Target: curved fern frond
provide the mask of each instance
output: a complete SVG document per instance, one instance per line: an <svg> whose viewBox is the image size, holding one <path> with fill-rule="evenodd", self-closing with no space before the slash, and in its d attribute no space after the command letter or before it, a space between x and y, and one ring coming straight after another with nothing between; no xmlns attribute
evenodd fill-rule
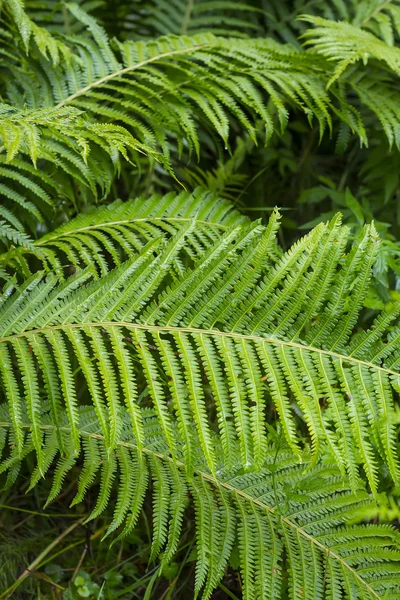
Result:
<svg viewBox="0 0 400 600"><path fill-rule="evenodd" d="M77 461L82 461L77 493L73 504L82 501L93 484L99 481L98 498L88 519L93 519L104 511L111 493L116 487L117 499L107 536L119 529L117 540L125 538L136 524L147 490L151 487L153 499L152 561L162 552L162 565L171 560L178 545L185 511L189 503L193 505L196 517L196 593L208 600L224 574L233 548L238 549L244 599L280 600L289 596L294 599L312 598L324 600L329 598L375 600L396 600L400 589L399 565L400 557L400 536L393 527L382 525L350 525L349 520L357 521L357 515L372 505L371 498L362 487L352 492L329 457L325 456L318 466L312 466L307 455L303 455L301 465L280 442L267 442L261 467L257 473L243 474L235 447L236 463L227 473L222 467L214 477L200 458L196 460L193 474L189 479L181 450L176 460L171 460L165 441L159 430L157 418L152 411L143 411L144 436L140 447L125 424L119 443L111 454L93 410L87 407L79 410L79 434L82 441L82 459L73 453L62 453L56 437L61 434L66 448L73 444L69 422L63 417L57 431L51 418L45 413L41 418L44 447L43 467L47 470L54 462L53 484L47 502L51 502L59 493L64 478ZM22 458L16 449L9 415L3 408L0 413L0 430L4 432L5 455L0 465L1 472L8 473L9 486L17 475ZM35 450L36 444L29 420L23 419L24 457ZM40 475L39 467L32 473L31 488L38 483ZM213 440L216 454L222 453L217 440Z"/></svg>
<svg viewBox="0 0 400 600"><path fill-rule="evenodd" d="M19 110L3 103L0 107L0 135L3 141L7 162L11 162L18 153L27 154L36 168L38 159L45 159L56 163L60 161L63 153L68 151L82 157L86 166L92 142L103 150L116 163L120 154L127 159L127 149L135 151L145 151L151 155L151 149L144 147L139 143L122 128L117 126L107 126L88 122L84 117L84 112L71 107L38 109L34 110ZM86 177L90 182L90 172L85 172ZM85 176L81 181L85 185Z"/></svg>
<svg viewBox="0 0 400 600"><path fill-rule="evenodd" d="M268 10L265 15L264 26L269 35L274 35L281 39L297 46L297 36L302 34L305 30L301 19L302 15L321 17L332 22L339 21L346 22L372 32L390 46L393 46L400 33L400 0L346 0L337 0L322 2L315 0L310 1L304 0L294 3L282 3L277 0L273 0L268 3Z"/></svg>
<svg viewBox="0 0 400 600"><path fill-rule="evenodd" d="M232 116L255 139L254 119L263 119L270 136L274 129L274 111L282 128L286 125L289 106L295 106L317 119L322 131L329 125L334 111L365 141L364 129L352 107L337 94L333 99L325 89L329 76L329 69L315 57L275 44L269 40L236 40L233 47L229 39L206 33L191 37L171 36L148 42L118 42L115 52L102 28L75 4L68 4L71 14L83 23L88 31L88 37L68 38L77 57L58 71L49 71L45 64L41 65L40 74L43 84L40 96L36 96L27 76L23 72L15 87L21 90L20 104L27 100L31 107L76 108L97 122L117 123L125 128L145 147L160 147L168 158L168 139L174 139L182 152L182 135L190 150L199 151L198 128L200 122L218 135L228 147ZM275 111L270 110L263 99L267 94ZM13 93L13 97L18 104L17 94Z"/></svg>
<svg viewBox="0 0 400 600"><path fill-rule="evenodd" d="M400 4L398 0L392 0L389 2L382 2L379 0L364 0L360 2L354 2L355 13L352 22L353 24L370 30L376 35L380 37L390 46L394 45L395 41L400 35Z"/></svg>
<svg viewBox="0 0 400 600"><path fill-rule="evenodd" d="M227 465L232 461L231 447L238 441L244 468L255 468L262 463L266 441L265 418L273 401L288 443L296 454L301 454L298 424L293 413L299 413L310 435L313 462L320 456L322 443L327 445L354 488L359 484L359 465L363 466L373 493L377 491L377 470L380 459L385 462L394 481L399 485L399 467L396 446L393 391L399 389L397 317L400 311L398 304L378 317L370 332L351 339L367 291L378 243L373 226L366 227L357 243L345 254L348 232L337 217L331 224L319 226L278 259L274 249L277 218L275 213L266 229L256 223L227 229L194 257L194 264L177 272L173 266L196 228L196 221L187 223L166 242L160 237L148 242L138 254L95 282L85 283L90 274L85 270L58 286L55 276L34 276L4 302L0 314L0 343L6 364L20 363L16 353L26 354L25 379L41 373L61 394L69 418L76 452L80 445L77 418L77 385L86 387L112 451L121 436L121 417L125 406L130 412L135 432L141 429L134 407L142 393L155 408L172 456L176 456L176 442L170 428L175 420L185 441L187 469L193 469L193 438L197 439L212 473L217 468L211 436L210 411L214 406ZM20 390L8 367L2 373L3 386L14 415L15 437L21 441L20 406L37 406L37 393ZM44 341L53 357L51 372L30 353L31 343ZM132 387L120 389L116 381L132 381Z"/></svg>
<svg viewBox="0 0 400 600"><path fill-rule="evenodd" d="M55 206L55 198L74 199L69 185L65 185L65 175L73 178L75 182L96 196L99 188L103 194L108 193L120 163L119 157L123 156L127 160L141 152L167 165L160 154L138 142L124 128L117 125L93 123L87 120L83 112L72 107L39 109L30 110L25 108L21 110L5 104L0 104L0 139L3 144L0 148L0 152L5 152L5 156L0 155L0 174L2 178L0 185L0 196L4 204L0 214L8 223L8 228L14 230L13 241L18 241L14 229L20 229L22 225L13 212L15 206L26 221L33 217L34 226L42 220L48 206ZM45 164L53 166L53 173L46 172ZM0 237L11 238L0 232ZM58 170L54 174L54 167Z"/></svg>
<svg viewBox="0 0 400 600"><path fill-rule="evenodd" d="M358 98L358 109L363 113L365 107L375 114L381 125L389 141L390 145L395 144L399 148L400 138L398 131L398 119L400 115L398 107L400 97L398 93L397 79L400 73L400 52L398 48L385 42L375 35L359 26L348 23L334 21L311 15L304 15L300 18L305 22L312 23L315 27L308 29L302 36L306 45L335 65L327 85L328 89L339 79L341 84L338 94L343 97L341 102L346 105L346 98L355 94ZM373 14L380 15L378 6ZM355 68L356 63L361 63L363 67ZM368 76L365 78L367 64L368 62Z"/></svg>
<svg viewBox="0 0 400 600"><path fill-rule="evenodd" d="M20 101L29 93L29 105L37 107L49 106L58 109L69 106L81 110L97 122L119 123L144 145L161 148L168 158L168 139L174 140L182 152L182 136L191 151L199 152L198 128L200 123L218 136L228 146L232 118L255 138L255 119L260 118L264 121L270 136L275 126L273 116L262 97L269 95L282 127L286 124L288 105L293 104L311 116L315 115L323 130L329 121L331 99L324 89L318 69L311 76L309 60L305 77L304 53L288 53L265 40L236 40L233 48L229 39L206 33L195 36L170 36L147 42L118 42L115 53L104 32L100 31L95 21L73 4L68 7L89 29L91 37L71 39L71 44L79 58L63 66L59 73L51 72L42 64L43 89L40 97L33 96L29 82L24 76L16 85L23 91Z"/></svg>
<svg viewBox="0 0 400 600"><path fill-rule="evenodd" d="M139 198L125 202L117 201L106 206L88 211L44 236L25 249L17 248L0 256L0 264L6 267L11 265L26 274L30 272L29 259L34 256L41 261L43 269L62 272L65 265L83 268L94 265L103 276L110 269L110 264L116 266L133 253L139 252L146 243L159 237L175 235L183 227L196 218L196 227L187 238L186 252L193 258L201 254L212 241L216 241L221 233L233 225L243 225L250 221L234 209L230 203L203 189L199 188L192 193L183 192L180 194L170 193L163 196L155 195L148 199Z"/></svg>

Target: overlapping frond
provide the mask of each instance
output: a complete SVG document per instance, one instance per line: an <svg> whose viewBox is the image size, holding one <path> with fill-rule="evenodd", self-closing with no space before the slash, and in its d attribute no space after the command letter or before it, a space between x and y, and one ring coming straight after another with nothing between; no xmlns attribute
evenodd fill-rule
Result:
<svg viewBox="0 0 400 600"><path fill-rule="evenodd" d="M134 155L141 151L162 161L161 156L150 148L142 145L123 128L117 125L93 123L86 119L83 112L72 107L39 109L18 109L2 103L0 107L0 135L3 145L0 149L5 155L0 154L0 196L2 203L0 214L13 230L13 241L19 241L16 232L22 225L21 221L29 224L29 217L33 223L32 229L35 234L35 225L43 220L42 214L53 211L57 196L69 200L73 199L72 191L65 181L66 176L71 178L84 189L96 196L100 188L102 194L108 193L115 176L115 170L119 164L119 157L123 156L129 160L128 154ZM46 163L51 166L52 171L43 167ZM15 216L15 212L19 213L20 218ZM0 231L0 239L4 235Z"/></svg>
<svg viewBox="0 0 400 600"><path fill-rule="evenodd" d="M352 20L353 24L370 30L376 35L382 38L391 47L400 36L400 4L399 0L390 0L390 2L383 2L380 0L362 0L360 3L353 0L354 16Z"/></svg>
<svg viewBox="0 0 400 600"><path fill-rule="evenodd" d="M360 61L366 64L369 58L374 58L386 64L388 68L399 76L400 70L400 50L396 47L390 46L370 32L348 23L333 21L319 17L303 15L301 19L316 26L307 30L303 35L308 45L312 46L313 50L333 61L337 61L337 66L328 85L334 81L345 71L348 66Z"/></svg>
<svg viewBox="0 0 400 600"><path fill-rule="evenodd" d="M142 249L145 243L164 235L170 236L178 232L181 227L196 219L196 228L187 235L185 251L193 258L198 255L225 230L234 224L239 225L247 223L248 219L235 210L229 202L222 200L215 194L199 188L192 193L184 192L180 194L170 193L163 196L155 195L147 199L138 198L127 202L117 201L101 208L94 209L82 214L36 241L27 248L18 247L0 256L0 263L4 268L9 267L26 275L30 274L32 258L39 259L44 270L52 270L63 274L63 269L68 265L76 268L95 267L97 272L104 275L112 265L117 266L125 259Z"/></svg>
<svg viewBox="0 0 400 600"><path fill-rule="evenodd" d="M330 99L319 79L318 70L312 75L304 63L304 57L282 53L263 40L236 41L234 48L228 39L205 33L194 37L171 36L154 41L119 43L114 49L103 29L75 3L66 7L87 29L87 36L68 37L67 41L73 54L70 61L65 61L55 69L45 60L33 55L9 63L10 75L4 82L10 104L2 105L1 135L3 156L1 170L6 183L1 192L6 208L14 214L19 205L32 214L35 207L39 210L36 219L43 213L43 205L65 200L75 204L76 184L80 186L79 196L107 194L118 170L120 155L135 162L139 151L156 160L169 161L172 146L181 152L186 148L199 154L199 130L206 128L228 147L232 122L239 124L256 140L256 119L263 119L270 137L278 121L283 128L288 118L288 106L293 104L317 118L322 130L330 123ZM356 117L350 125L364 140L365 132ZM272 110L265 103L265 95L271 99Z"/></svg>
<svg viewBox="0 0 400 600"><path fill-rule="evenodd" d="M26 403L35 431L40 432L38 377L46 381L48 389L57 390L57 407L61 401L69 416L76 452L80 446L77 418L77 386L84 385L94 405L107 443L113 449L121 436L121 416L126 407L130 411L133 427L140 439L141 423L136 400L145 393L148 402L155 407L172 456L177 445L170 427L175 420L185 447L187 469L193 464L193 449L197 439L211 472L217 469L209 417L215 412L227 466L232 462L232 445L238 441L244 468L255 468L262 463L266 442L266 419L273 402L287 440L294 453L300 455L301 441L295 413L300 413L311 440L312 459L316 461L324 444L328 445L342 471L356 488L359 480L359 468L362 464L373 492L377 491L377 468L383 460L397 486L400 478L395 438L393 391L399 388L397 319L400 309L396 304L378 317L370 332L351 338L367 292L378 241L373 227L366 227L351 251L345 254L348 232L336 218L331 224L318 226L277 260L274 239L278 223L275 213L266 229L256 223L231 227L207 244L204 235L192 266L179 270L174 266L196 227L196 221L187 222L167 242L157 234L134 257L96 281L89 283L90 269L58 285L56 276L33 276L6 299L0 313L0 340L2 381L12 413L18 448L22 449L21 410ZM25 385L20 389L10 368L18 363ZM43 443L38 432L35 448L41 457Z"/></svg>
<svg viewBox="0 0 400 600"><path fill-rule="evenodd" d="M99 492L89 519L93 519L104 511L114 490L117 498L112 519L106 535L119 531L118 540L130 534L138 519L149 486L153 500L152 561L162 552L161 564L166 564L171 560L178 546L183 520L189 504L193 506L196 518L196 573L195 592L205 599L209 598L225 572L233 549L238 549L244 599L275 600L290 598L336 599L395 600L400 590L399 564L400 556L400 536L393 527L382 525L349 525L348 521L373 503L362 486L353 492L327 456L316 466L311 466L307 455L302 456L303 462L299 465L291 452L278 441L268 440L258 473L243 474L236 449L236 462L228 473L222 467L214 477L199 455L196 460L193 475L188 477L182 449L177 449L178 459L172 462L164 437L160 433L157 418L152 411L143 411L143 437L140 443L133 437L129 426L123 425L120 441L111 453L93 410L86 407L79 410L77 415L79 434L82 440L82 457L73 452L74 443L68 420L62 416L56 429L52 418L44 413L40 424L44 439L42 464L32 474L31 487L37 484L43 474L54 464L53 484L47 502L58 496L65 476L78 461L81 465L78 488L73 504L81 502L95 483ZM10 416L3 408L0 413L0 434L5 453L0 470L8 474L7 486L12 484L19 471L21 458L16 448ZM24 457L34 451L37 443L29 420L23 417ZM218 441L213 439L216 454L221 453Z"/></svg>
<svg viewBox="0 0 400 600"><path fill-rule="evenodd" d="M244 36L251 34L259 34L261 29L259 20L263 12L261 3L255 2L251 3L246 1L240 2L235 2L228 0L207 1L203 0L175 0L169 3L165 0L152 0L143 6L143 25L149 27L151 31L159 35L175 34L180 35L196 35L210 30L217 35L230 36Z"/></svg>
<svg viewBox="0 0 400 600"><path fill-rule="evenodd" d="M146 148L139 143L122 128L117 126L101 126L86 120L83 111L71 107L51 108L32 110L23 109L19 110L3 103L0 107L0 134L4 144L3 149L6 153L6 159L9 163L20 153L28 155L36 168L38 159L46 159L56 164L61 162L63 158L71 162L71 174L77 177L79 182L85 185L88 181L94 187L97 182L92 178L89 170L85 171L83 167L87 165L91 142L102 149L116 163L120 154L127 157L127 149L135 151L148 151L151 155L151 149ZM79 167L73 172L74 157ZM83 159L79 166L78 156ZM64 165L64 170L68 172L68 168ZM84 177L80 175L84 170Z"/></svg>
<svg viewBox="0 0 400 600"><path fill-rule="evenodd" d="M242 133L250 147L284 130L294 111L296 122L288 133L304 151L298 160L292 151L275 162L266 158L245 193L268 165L293 169L303 188L302 160L316 144L315 132L338 135L341 151L355 133L366 147L369 137L400 147L400 55L396 43L400 30L400 1L377 0L317 2L262 2L143 0L134 7L126 0L62 3L47 0L0 0L0 241L0 278L5 281L0 298L0 475L7 488L13 486L25 457L33 466L31 488L51 472L53 480L48 503L59 494L70 471L81 468L74 505L98 492L90 517L94 519L113 504L113 516L108 532L123 540L133 530L146 499L152 501L152 561L170 562L179 544L186 510L191 511L197 534L194 594L209 599L228 567L239 559L243 599L396 600L400 594L400 537L391 527L349 525L372 517L371 507L384 487L394 499L400 491L398 432L400 380L400 303L390 303L375 317L363 308L372 306L370 278L379 257L379 240L374 225L363 226L375 209L347 194L358 211L358 234L342 226L340 215L316 227L284 253L276 242L280 216L275 210L266 226L242 216L227 201L210 192L222 188L240 204L236 164L251 154L233 153L222 175L217 169ZM168 174L210 189L113 201L168 188ZM314 129L303 148L304 114ZM393 196L398 178L389 177L385 198ZM357 167L352 166L339 182L343 190ZM307 16L291 25L303 5ZM383 178L378 163L372 160L374 175ZM263 37L264 28L285 42ZM192 158L205 160L193 170ZM118 32L121 17L127 28Z"/></svg>
<svg viewBox="0 0 400 600"><path fill-rule="evenodd" d="M296 54L280 48L263 39L236 40L234 45L227 39L206 33L195 36L169 36L146 42L119 42L114 52L104 31L75 4L68 7L89 29L90 37L71 38L71 44L79 59L64 65L60 72L49 71L42 65L43 88L39 96L34 97L30 86L28 102L32 106L76 107L97 120L120 123L144 144L158 146L168 155L167 138L175 139L182 151L182 135L190 149L199 151L198 129L200 123L214 132L228 145L232 117L254 137L254 117L263 119L271 135L274 128L273 114L268 108L264 99L267 94L278 114L282 126L286 123L288 106L293 104L318 119L323 129L329 121L331 98L324 91L324 82L310 60L305 66L303 53ZM22 78L17 87L22 88L22 102L27 92Z"/></svg>
<svg viewBox="0 0 400 600"><path fill-rule="evenodd" d="M42 55L47 59L51 60L54 66L58 65L62 59L68 61L71 59L71 52L68 46L60 40L52 36L50 32L45 28L38 25L33 19L29 17L25 9L25 4L24 0L7 0L2 6L3 18L4 20L4 14L13 21L20 35L22 43L26 52L29 53L31 42L33 40Z"/></svg>

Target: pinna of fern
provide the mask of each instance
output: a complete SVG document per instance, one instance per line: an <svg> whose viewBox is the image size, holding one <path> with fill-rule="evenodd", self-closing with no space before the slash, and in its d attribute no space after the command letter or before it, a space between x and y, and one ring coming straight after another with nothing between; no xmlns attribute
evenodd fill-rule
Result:
<svg viewBox="0 0 400 600"><path fill-rule="evenodd" d="M352 336L368 287L378 243L373 226L365 227L356 244L346 253L349 230L336 218L329 224L321 224L281 256L274 247L279 215L274 213L266 229L257 222L231 226L214 240L200 233L202 244L191 257L185 249L196 228L196 221L187 222L168 240L158 232L139 252L105 275L93 280L93 269L79 271L73 277L59 283L56 276L31 275L20 287L7 286L0 314L0 343L2 384L13 425L17 449L23 450L22 410L25 405L31 424L40 470L45 460L39 411L43 386L51 400L51 412L56 424L61 410L68 414L75 451L79 453L78 391L83 385L95 409L104 438L112 451L120 439L123 413L128 410L139 446L142 438L141 411L136 401L144 394L155 409L172 458L176 455L177 440L171 426L175 422L184 448L188 473L193 467L196 446L200 446L210 472L216 473L216 458L212 442L211 405L215 408L226 467L233 461L232 448L237 442L244 469L257 468L262 462L267 443L266 419L273 402L288 444L297 456L301 456L300 423L310 434L312 463L327 444L341 471L355 489L360 483L359 467L363 467L372 491L377 493L379 463L384 462L397 487L399 483L393 392L399 388L398 325L399 305L390 306L378 316L369 331ZM24 385L18 384L11 366L17 365ZM187 268L178 268L184 259Z"/></svg>

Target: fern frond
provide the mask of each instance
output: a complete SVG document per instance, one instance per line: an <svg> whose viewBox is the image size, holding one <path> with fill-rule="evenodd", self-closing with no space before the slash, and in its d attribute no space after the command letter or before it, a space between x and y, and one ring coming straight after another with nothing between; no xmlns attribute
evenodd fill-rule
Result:
<svg viewBox="0 0 400 600"><path fill-rule="evenodd" d="M50 59L54 66L58 65L61 59L68 61L71 59L71 52L67 45L51 35L46 28L38 26L36 22L29 17L25 9L25 4L24 0L9 0L1 7L14 21L22 40L26 53L29 53L31 39L33 39L40 52L46 59Z"/></svg>
<svg viewBox="0 0 400 600"><path fill-rule="evenodd" d="M0 158L0 171L3 181L0 185L0 194L9 206L2 209L2 216L13 225L16 218L11 211L15 204L26 213L31 213L40 222L44 211L43 204L54 204L52 197L58 194L68 198L68 190L56 176L47 174L43 168L43 163L52 164L60 171L74 178L75 182L89 189L96 197L99 187L103 194L107 194L114 179L115 169L119 167L119 156L129 159L128 152L132 155L141 152L163 162L162 156L137 141L123 128L117 125L89 122L82 111L71 107L39 109L19 109L1 103L0 108L0 140L3 144L0 148L0 152L5 152L5 156ZM32 160L33 166L23 158L15 158L22 155Z"/></svg>
<svg viewBox="0 0 400 600"><path fill-rule="evenodd" d="M366 600L395 599L400 591L399 567L400 553L399 533L393 527L382 525L350 525L348 521L372 506L371 498L361 486L354 492L326 455L318 466L311 466L306 453L300 465L288 449L268 441L258 473L244 474L237 460L239 451L235 448L236 462L229 472L219 469L217 476L212 475L200 457L196 459L193 476L188 478L181 450L175 462L170 459L168 448L157 424L157 418L152 411L144 411L144 438L141 450L130 433L130 426L125 422L122 435L112 455L91 408L84 407L79 410L79 433L83 445L81 473L75 503L82 500L99 476L98 496L89 519L93 519L105 510L112 489L117 488L117 500L107 536L119 528L119 540L131 531L138 517L148 488L152 480L153 517L152 561L163 551L163 565L172 558L180 536L183 516L189 502L193 505L196 517L197 556L196 575L196 591L205 599L209 598L223 575L234 547L238 547L244 599L279 600L287 597L324 599L333 598L349 599L355 597ZM73 453L63 454L57 443L56 428L45 411L41 419L42 434L45 439L46 469L54 462L53 484L48 503L59 493L62 480L78 459ZM21 459L14 445L12 423L3 407L0 413L0 429L5 432L6 452L0 467L2 472L18 471ZM34 451L35 443L29 420L22 423L25 456ZM68 421L64 418L58 428L67 446L71 443L71 432ZM213 440L217 455L222 454L217 440ZM38 478L35 471L30 485L36 485Z"/></svg>
<svg viewBox="0 0 400 600"><path fill-rule="evenodd" d="M211 30L215 35L230 36L242 36L259 32L260 28L256 18L262 14L262 7L246 2L232 2L232 0L218 0L214 1L194 0L189 2L185 0L175 0L172 4L162 0L152 0L143 12L143 25L149 27L151 31L159 35L177 34L184 35L195 35Z"/></svg>
<svg viewBox="0 0 400 600"><path fill-rule="evenodd" d="M50 160L56 164L61 153L57 151L57 143L76 154L82 156L86 166L91 144L94 143L105 151L115 163L120 155L127 157L127 149L135 151L144 151L143 147L137 142L121 127L88 122L83 118L84 112L71 107L31 110L19 110L3 103L0 107L0 133L6 153L7 161L11 162L18 153L28 154L36 168L38 158ZM151 154L151 150L147 149L147 153ZM41 139L43 135L43 144Z"/></svg>
<svg viewBox="0 0 400 600"><path fill-rule="evenodd" d="M96 266L100 274L106 274L110 267L110 263L116 266L133 253L139 252L147 242L161 237L174 235L183 226L196 219L196 227L187 238L186 253L193 258L198 255L225 230L235 224L240 225L248 223L248 219L232 208L230 203L203 189L199 188L192 193L183 192L179 194L170 193L163 196L155 195L145 200L140 198L126 202L117 201L105 207L90 210L42 237L27 248L17 248L0 256L0 263L5 267L12 265L19 266L24 273L29 272L29 258L34 256L41 261L43 269L61 271L66 264L79 268Z"/></svg>
<svg viewBox="0 0 400 600"><path fill-rule="evenodd" d="M305 31L301 16L320 17L335 22L339 21L346 22L372 32L390 46L393 46L400 33L400 5L399 0L332 0L324 2L315 1L311 2L304 0L294 3L282 3L276 0L272 0L268 5L268 11L264 20L265 28L269 35L273 35L296 46L298 42L296 38Z"/></svg>
<svg viewBox="0 0 400 600"><path fill-rule="evenodd" d="M73 14L85 23L94 39L71 39L79 59L65 65L59 74L45 70L46 105L58 108L70 106L83 110L94 119L120 123L142 143L150 146L156 144L166 152L166 136L174 136L182 149L180 140L183 135L191 150L199 151L198 132L199 122L209 127L221 137L226 146L229 142L230 121L232 117L254 137L254 117L263 119L269 129L273 127L272 118L262 99L263 93L270 95L284 125L288 104L293 102L301 109L315 114L323 127L328 120L329 96L324 95L318 84L318 75L312 80L303 77L302 56L292 55L289 65L287 52L280 56L278 49L261 40L236 41L233 49L229 40L206 33L192 37L172 36L149 42L119 42L114 53L104 32L97 32L97 24L75 5L68 5ZM293 69L290 81L286 75L291 62ZM293 78L297 79L297 85L293 86Z"/></svg>
<svg viewBox="0 0 400 600"><path fill-rule="evenodd" d="M394 45L396 39L400 34L400 3L396 0L392 0L389 2L382 2L379 0L364 0L360 2L354 2L355 15L352 20L353 24L370 30L376 35L380 37L390 46Z"/></svg>
<svg viewBox="0 0 400 600"><path fill-rule="evenodd" d="M339 99L340 106L335 108L332 99L325 89L328 76L323 64L315 64L315 57L274 44L267 40L237 40L233 48L230 40L206 33L191 37L171 36L148 42L118 42L115 52L105 33L98 24L75 4L66 5L71 13L88 28L88 37L68 38L77 58L50 72L45 64L41 64L42 92L39 98L32 95L32 86L26 74L17 69L14 74L20 79L14 85L21 90L20 105L29 98L29 105L36 108L51 107L55 112L68 107L85 112L86 119L92 119L91 135L86 131L81 132L81 145L87 147L87 138L101 147L105 144L99 123L121 125L119 146L112 140L116 152L131 147L134 139L141 143L143 150L159 147L169 157L168 139L175 139L182 151L182 135L190 150L199 152L198 123L211 127L228 147L232 117L255 139L255 119L262 118L270 136L274 128L274 116L263 100L264 95L269 96L281 126L286 126L289 106L295 106L317 119L322 131L330 124L332 112L336 112L365 141L365 131L354 113L351 121L345 113L351 113L351 106ZM65 135L79 140L79 126L77 132L62 131ZM131 137L124 138L124 130L129 130ZM18 96L13 91L13 97L18 104Z"/></svg>
<svg viewBox="0 0 400 600"><path fill-rule="evenodd" d="M10 240L14 245L33 250L32 241L27 234L23 231L23 227L17 218L9 211L4 207L0 207L0 216L4 216L7 220L0 219L0 239Z"/></svg>
<svg viewBox="0 0 400 600"><path fill-rule="evenodd" d="M399 97L397 87L397 78L400 73L400 53L397 47L390 45L362 27L347 23L334 21L311 15L302 15L301 19L306 22L312 23L315 27L308 29L302 36L306 45L335 65L333 72L327 84L328 89L339 79L341 83L336 93L342 98L341 105L346 108L347 97L356 94L359 100L354 107L363 114L366 106L379 120L391 146L393 143L399 148L398 120L399 114L398 107ZM344 108L350 121L354 117ZM367 63L369 76L365 77ZM360 63L364 66L355 67L356 63ZM381 14L378 9L374 14Z"/></svg>
<svg viewBox="0 0 400 600"><path fill-rule="evenodd" d="M354 488L359 484L359 466L363 465L374 494L377 490L377 469L380 459L385 462L397 486L400 480L395 438L393 392L399 385L396 319L400 309L381 315L365 338L351 338L367 292L378 244L373 226L366 227L349 253L344 255L349 232L337 218L327 225L320 225L279 259L273 246L278 221L275 213L266 230L257 223L233 226L195 251L193 266L177 271L174 264L196 229L196 221L184 225L165 243L159 234L136 255L93 283L85 283L91 271L84 271L58 286L53 276L32 278L28 297L18 290L5 301L0 313L0 344L8 364L16 360L16 340L26 340L28 345L18 351L27 353L31 343L45 339L57 367L47 374L45 365L36 365L48 381L51 376L61 392L74 434L74 448L79 449L76 406L77 386L86 386L111 449L118 443L123 405L132 406L143 392L155 408L172 456L176 456L176 441L170 430L174 420L186 442L186 459L189 471L194 461L192 436L196 437L212 473L216 466L209 419L211 403L216 407L219 430L227 464L232 462L231 447L238 441L243 466L255 469L262 461L266 440L265 424L266 408L273 400L289 445L298 456L301 451L294 411L300 413L311 437L312 461L316 461L326 443ZM27 401L8 376L3 381L9 403L21 407ZM142 429L137 414L130 410L137 436ZM115 381L138 381L131 387L117 388ZM72 376L74 365L81 364L82 376ZM22 436L15 416L15 436ZM109 354L119 356L116 362L109 360Z"/></svg>
<svg viewBox="0 0 400 600"><path fill-rule="evenodd" d="M312 46L313 50L333 61L339 61L328 85L331 85L349 66L361 60L365 65L370 58L374 58L386 64L388 68L398 75L400 74L400 50L387 44L369 32L348 23L332 21L318 17L303 15L301 19L316 26L307 30L303 35L307 45Z"/></svg>

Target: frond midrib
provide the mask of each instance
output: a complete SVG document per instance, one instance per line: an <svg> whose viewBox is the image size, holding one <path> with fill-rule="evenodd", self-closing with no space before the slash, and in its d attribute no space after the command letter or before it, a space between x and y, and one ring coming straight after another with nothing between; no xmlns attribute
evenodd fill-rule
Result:
<svg viewBox="0 0 400 600"><path fill-rule="evenodd" d="M67 329L80 329L98 327L106 329L110 327L123 327L130 329L171 333L190 333L258 342L264 342L286 347L291 347L314 353L332 357L351 364L361 365L392 376L400 377L400 373L385 367L347 355L288 340L281 340L274 337L246 334L230 331L223 331L215 329L206 329L190 327L181 327L165 325L152 325L119 321L99 321L95 322L73 323L55 325L51 325L14 334L8 336L0 337L0 343L7 343L19 338L23 338L51 331L61 331Z"/></svg>
<svg viewBox="0 0 400 600"><path fill-rule="evenodd" d="M90 230L97 229L101 229L104 227L109 227L133 223L148 222L160 223L169 222L174 222L185 223L193 221L193 216L185 218L183 217L148 217L128 219L112 221L106 221L64 232L49 238L44 237L34 242L34 246L42 246L61 238L70 236ZM210 221L196 219L196 223L224 230L228 228L227 226Z"/></svg>
<svg viewBox="0 0 400 600"><path fill-rule="evenodd" d="M168 57L180 54L186 54L207 47L212 47L217 44L210 42L208 43L199 44L184 48L176 49L158 54L140 62L130 66L122 68L94 81L88 85L78 90L64 99L55 106L55 109L59 109L71 102L80 96L85 94L94 88L106 82L122 75L136 70L146 65Z"/></svg>
<svg viewBox="0 0 400 600"><path fill-rule="evenodd" d="M330 547L325 545L288 518L279 514L275 507L271 507L260 500L233 486L226 482L221 481L213 475L194 467L194 473L200 477L216 486L224 489L233 495L239 496L248 502L257 506L264 511L279 517L279 519L326 554L328 558L330 557L337 561L352 574L375 599L383 600L376 592L358 573L346 560L336 553ZM117 445L129 448L133 448L137 451L172 463L180 469L185 470L186 466L184 462L175 459L165 453L148 448L145 446L138 447L135 443L119 440ZM80 429L80 435L84 437L105 441L104 435L93 433ZM44 431L53 431L57 429L55 425L44 425L42 424L38 427ZM10 428L11 424L5 421L0 421L0 428ZM59 431L64 431L70 434L70 428L66 427L59 427ZM28 430L32 427L28 424L20 425Z"/></svg>
<svg viewBox="0 0 400 600"><path fill-rule="evenodd" d="M386 0L383 2L374 9L371 13L367 15L361 23L361 27L364 27L368 22L376 17L376 15L380 13L387 5L391 4L392 0Z"/></svg>

